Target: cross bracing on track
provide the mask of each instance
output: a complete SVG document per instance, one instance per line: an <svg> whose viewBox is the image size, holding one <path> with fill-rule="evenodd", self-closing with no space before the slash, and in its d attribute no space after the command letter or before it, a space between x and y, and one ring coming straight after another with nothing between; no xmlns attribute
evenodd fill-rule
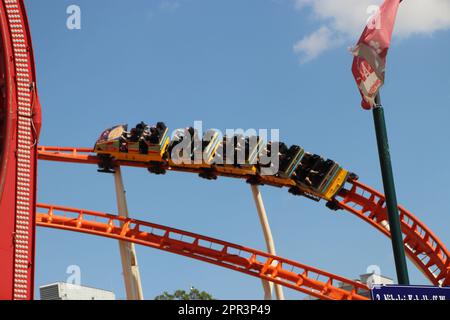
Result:
<svg viewBox="0 0 450 320"><path fill-rule="evenodd" d="M297 291L325 300L366 300L368 296L368 287L364 284L344 278L300 263L250 248L197 234L152 223L98 212L52 205L37 204L37 222L38 226L78 232L125 241L169 252L209 263L279 284Z"/></svg>

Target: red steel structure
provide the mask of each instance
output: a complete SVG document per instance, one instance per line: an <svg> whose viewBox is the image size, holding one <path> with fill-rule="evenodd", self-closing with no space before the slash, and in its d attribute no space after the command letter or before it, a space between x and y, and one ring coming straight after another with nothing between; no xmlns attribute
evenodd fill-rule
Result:
<svg viewBox="0 0 450 320"><path fill-rule="evenodd" d="M98 164L99 160L91 149L48 147L37 147L41 120L41 111L36 86L35 68L30 33L23 0L0 0L0 23L1 27L0 50L0 233L0 299L28 300L33 298L34 282L34 259L35 225L85 233L117 239L151 247L207 262L286 286L322 299L366 299L362 294L368 289L365 285L289 260L249 248L207 237L146 222L90 211L40 204L36 215L36 183L37 159L73 163ZM440 240L420 221L400 205L399 209L405 246L408 256L434 285L450 286L450 265L449 252ZM383 195L359 182L351 182L339 193L337 206L355 215L390 237L385 205L385 199ZM116 165L147 167L147 163L117 162ZM287 181L267 184L279 187L291 187L295 182ZM199 173L194 169L172 167L167 170ZM249 177L226 174L230 177L247 179ZM345 289L337 287L339 281L344 284Z"/></svg>
<svg viewBox="0 0 450 320"><path fill-rule="evenodd" d="M37 143L40 124L40 107L36 89L36 80L31 40L24 3L20 0L2 0L0 4L0 23L1 27L0 52L0 84L1 88L0 101L0 157L1 161L0 176L0 299L32 299L33 295L34 271L34 240L35 220Z"/></svg>

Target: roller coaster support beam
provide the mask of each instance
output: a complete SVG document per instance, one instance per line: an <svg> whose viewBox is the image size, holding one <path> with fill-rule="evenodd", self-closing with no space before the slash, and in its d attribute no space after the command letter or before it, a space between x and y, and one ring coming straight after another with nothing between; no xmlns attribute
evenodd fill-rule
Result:
<svg viewBox="0 0 450 320"><path fill-rule="evenodd" d="M276 255L276 251L274 242L270 226L264 205L262 197L258 185L254 184L251 184L252 193L257 209L258 214L263 231L268 253L272 255ZM272 296L272 292L273 284L267 281L263 280L263 286L265 294L265 300L271 300ZM281 285L275 283L275 293L278 300L284 300L284 293Z"/></svg>
<svg viewBox="0 0 450 320"><path fill-rule="evenodd" d="M144 300L136 252L134 244L129 242L119 241L119 247L121 258L124 281L126 290L127 300ZM117 204L119 216L126 218L128 218L128 210L125 191L120 167L119 166L115 168L114 176L116 193Z"/></svg>
<svg viewBox="0 0 450 320"><path fill-rule="evenodd" d="M399 215L394 180L390 154L387 132L383 108L381 104L381 98L379 92L376 98L376 105L373 110L373 114L377 140L379 157L385 194L388 219L396 268L398 283L404 285L409 285L409 280L405 252Z"/></svg>

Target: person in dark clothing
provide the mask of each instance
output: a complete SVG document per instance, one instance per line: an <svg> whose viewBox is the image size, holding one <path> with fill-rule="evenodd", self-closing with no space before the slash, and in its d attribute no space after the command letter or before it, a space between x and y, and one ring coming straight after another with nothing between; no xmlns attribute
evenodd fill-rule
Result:
<svg viewBox="0 0 450 320"><path fill-rule="evenodd" d="M128 138L130 142L137 142L139 139L138 133L136 129L137 128L132 128L130 131Z"/></svg>

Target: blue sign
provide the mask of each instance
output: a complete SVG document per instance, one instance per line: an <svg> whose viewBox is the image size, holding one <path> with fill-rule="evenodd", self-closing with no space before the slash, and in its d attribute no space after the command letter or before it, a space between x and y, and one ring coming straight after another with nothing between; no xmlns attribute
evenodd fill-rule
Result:
<svg viewBox="0 0 450 320"><path fill-rule="evenodd" d="M371 296L372 300L381 300L385 301L390 300L398 300L396 301L405 300L403 301L412 300L422 300L435 301L450 300L450 287L417 286L405 286L395 285L379 286L375 285L371 290Z"/></svg>

